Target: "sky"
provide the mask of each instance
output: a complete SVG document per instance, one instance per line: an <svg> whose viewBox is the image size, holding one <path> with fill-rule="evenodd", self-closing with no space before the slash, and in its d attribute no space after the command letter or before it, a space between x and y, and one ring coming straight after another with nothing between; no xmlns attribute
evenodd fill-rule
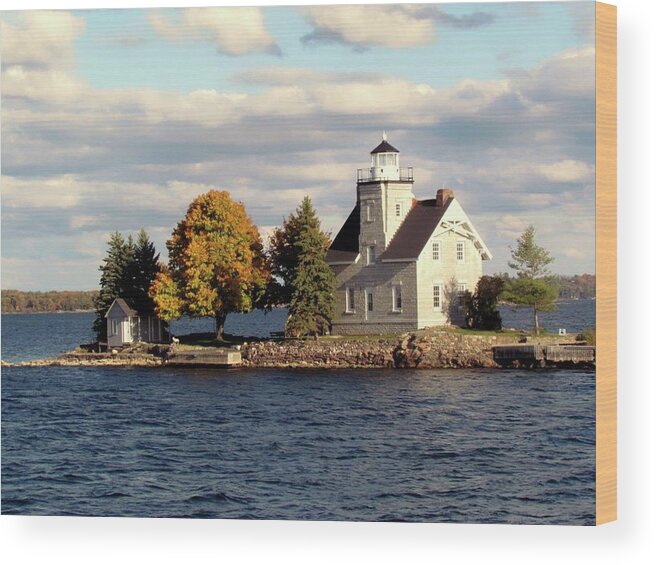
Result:
<svg viewBox="0 0 656 565"><path fill-rule="evenodd" d="M1 182L2 287L35 290L96 288L109 234L117 229L127 235L145 227L166 260L166 240L194 197L211 189L227 190L244 205L264 237L298 206L305 194L311 197L326 230L336 234L356 200L356 168L368 166L370 152L386 130L390 142L400 150L401 165L414 167L416 198L431 198L441 186L451 187L495 257L483 264L486 273L506 271L512 245L525 227L534 224L538 242L554 254L553 272L564 274L594 273L595 167L594 2L521 3L496 3L313 6L1 12Z"/></svg>

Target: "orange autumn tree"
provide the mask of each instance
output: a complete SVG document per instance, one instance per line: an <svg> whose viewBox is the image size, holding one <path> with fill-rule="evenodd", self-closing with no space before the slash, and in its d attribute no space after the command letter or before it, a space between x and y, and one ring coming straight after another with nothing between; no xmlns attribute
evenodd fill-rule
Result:
<svg viewBox="0 0 656 565"><path fill-rule="evenodd" d="M257 228L248 216L242 203L233 202L228 192L211 191L196 198L190 206L185 217L176 227L167 243L169 258L168 267L161 270L150 289L150 294L155 303L157 313L163 320L168 321L186 315L193 318L212 316L216 321L217 339L221 339L227 314L233 312L249 312L262 298L270 278L270 271L263 250L262 242Z"/></svg>

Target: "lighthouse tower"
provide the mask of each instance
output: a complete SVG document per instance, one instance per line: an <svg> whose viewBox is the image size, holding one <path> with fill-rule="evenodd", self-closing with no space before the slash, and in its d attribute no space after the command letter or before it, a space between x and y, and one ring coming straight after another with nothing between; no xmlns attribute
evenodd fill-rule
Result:
<svg viewBox="0 0 656 565"><path fill-rule="evenodd" d="M369 168L357 169L357 199L360 210L360 252L368 264L373 264L384 251L412 207L414 198L412 187L414 182L412 167L400 167L400 152L388 142L387 136L384 132L381 143L370 152L371 163Z"/></svg>

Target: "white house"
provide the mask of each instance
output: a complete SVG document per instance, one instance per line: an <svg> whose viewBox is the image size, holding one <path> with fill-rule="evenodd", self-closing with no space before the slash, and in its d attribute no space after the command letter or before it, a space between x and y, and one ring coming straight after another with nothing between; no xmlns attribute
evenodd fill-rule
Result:
<svg viewBox="0 0 656 565"><path fill-rule="evenodd" d="M112 303L105 316L107 323L107 342L108 348L119 347L140 341L147 342L162 342L168 339L165 323L155 315L152 305L146 301L139 301L126 298L117 298Z"/></svg>
<svg viewBox="0 0 656 565"><path fill-rule="evenodd" d="M399 151L387 142L385 134L383 140L371 153L371 167L357 171L357 199L354 208L329 248L327 259L338 279L338 313L333 323L333 334L358 334L406 331L461 321L462 313L457 297L466 291L473 291L482 273L482 261L491 259L492 255L451 190L438 189L435 198L417 201L412 191L414 182L413 169L400 167Z"/></svg>

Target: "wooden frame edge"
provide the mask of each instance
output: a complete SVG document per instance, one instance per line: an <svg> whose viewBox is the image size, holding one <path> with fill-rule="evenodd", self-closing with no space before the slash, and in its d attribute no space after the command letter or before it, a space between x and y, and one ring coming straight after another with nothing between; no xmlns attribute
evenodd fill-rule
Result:
<svg viewBox="0 0 656 565"><path fill-rule="evenodd" d="M595 2L596 82L596 278L597 282L596 305L596 508L596 525L617 520L617 271L617 11L616 6Z"/></svg>

